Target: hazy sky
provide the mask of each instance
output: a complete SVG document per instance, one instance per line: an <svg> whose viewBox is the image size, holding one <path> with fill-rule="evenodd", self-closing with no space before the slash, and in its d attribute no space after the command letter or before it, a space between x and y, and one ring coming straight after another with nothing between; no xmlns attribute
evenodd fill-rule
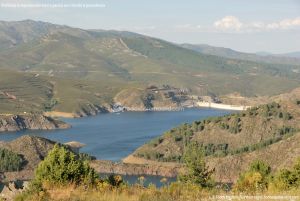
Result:
<svg viewBox="0 0 300 201"><path fill-rule="evenodd" d="M104 29L127 30L152 36L175 42L182 43L208 44L210 45L227 47L242 51L251 52L265 51L277 53L300 51L300 0L186 0L153 0L149 1L143 0L0 0L0 20L9 20L7 21L30 19L50 22L88 29ZM56 5L63 5L69 8L9 8L6 3L27 4L27 6L40 4L47 6L46 4ZM85 4L91 6L96 3L98 5L94 8L72 8L71 4Z"/></svg>

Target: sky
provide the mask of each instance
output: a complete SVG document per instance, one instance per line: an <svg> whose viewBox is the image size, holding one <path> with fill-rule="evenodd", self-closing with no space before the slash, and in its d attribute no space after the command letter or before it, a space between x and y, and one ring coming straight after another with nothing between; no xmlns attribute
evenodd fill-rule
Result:
<svg viewBox="0 0 300 201"><path fill-rule="evenodd" d="M0 0L0 20L9 21L16 21L28 19L43 21L86 29L94 29L123 30L135 32L159 38L169 41L179 43L206 44L216 46L231 48L235 50L246 52L261 52L282 53L300 51L300 0L189 0L153 0L149 1L145 0Z"/></svg>

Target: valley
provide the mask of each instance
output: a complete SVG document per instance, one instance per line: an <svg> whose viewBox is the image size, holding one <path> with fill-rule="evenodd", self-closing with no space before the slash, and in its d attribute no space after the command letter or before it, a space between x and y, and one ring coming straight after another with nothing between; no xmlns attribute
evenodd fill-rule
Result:
<svg viewBox="0 0 300 201"><path fill-rule="evenodd" d="M176 199L170 199L176 195L187 195L191 192L199 192L189 197L211 197L215 192L232 194L239 193L262 193L276 189L285 190L292 195L299 193L300 119L300 60L297 52L288 54L274 54L244 53L227 48L193 44L180 44L133 32L95 29L86 29L31 20L21 21L0 21L0 192L4 189L10 193L16 186L15 181L31 181L30 192L22 187L21 200L30 200L33 194L39 200L51 200L60 186L71 196L73 188L80 192L109 193L113 192L137 195L137 191L147 193L140 196L141 200L147 195L165 195L170 197L156 200L188 200L180 196ZM156 179L162 189L155 187L144 183L147 178ZM119 174L130 179L136 178L130 187ZM99 176L106 175L105 180ZM6 184L2 189L1 182ZM240 24L240 28L246 27Z"/></svg>

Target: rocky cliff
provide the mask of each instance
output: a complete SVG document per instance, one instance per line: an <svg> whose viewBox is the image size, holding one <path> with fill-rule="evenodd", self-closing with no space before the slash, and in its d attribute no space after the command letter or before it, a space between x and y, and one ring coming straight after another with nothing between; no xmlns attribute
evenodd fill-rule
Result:
<svg viewBox="0 0 300 201"><path fill-rule="evenodd" d="M65 129L70 127L71 126L61 121L48 117L38 114L32 114L24 115L26 114L22 115L0 115L0 132L11 131L17 131L29 129L30 130L42 130L61 129Z"/></svg>

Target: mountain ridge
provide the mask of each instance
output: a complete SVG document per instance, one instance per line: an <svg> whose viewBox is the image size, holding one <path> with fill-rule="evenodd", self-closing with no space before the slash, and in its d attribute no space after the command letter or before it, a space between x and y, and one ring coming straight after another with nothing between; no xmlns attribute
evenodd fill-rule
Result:
<svg viewBox="0 0 300 201"><path fill-rule="evenodd" d="M226 58L237 59L260 62L273 63L282 64L299 65L300 61L300 59L296 56L297 57L290 56L294 54L292 54L286 53L288 54L273 54L265 52L251 53L246 53L234 50L230 48L212 46L204 44L191 44L185 43L187 44L181 44L182 47L196 51L201 53L224 57Z"/></svg>

